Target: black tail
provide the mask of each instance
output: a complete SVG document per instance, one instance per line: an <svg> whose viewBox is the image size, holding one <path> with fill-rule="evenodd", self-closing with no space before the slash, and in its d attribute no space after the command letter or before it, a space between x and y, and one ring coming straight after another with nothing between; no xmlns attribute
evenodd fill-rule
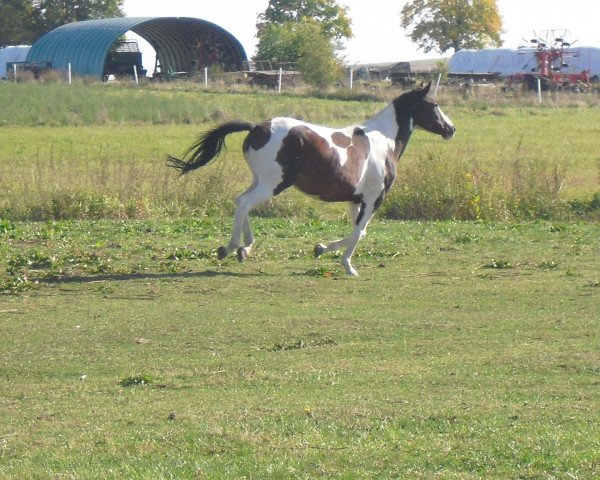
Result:
<svg viewBox="0 0 600 480"><path fill-rule="evenodd" d="M245 122L237 121L233 121L221 125L207 132L198 139L185 153L181 160L170 155L167 156L167 165L180 171L182 175L190 171L205 165L211 160L219 154L225 145L225 137L232 133L252 130L255 125Z"/></svg>

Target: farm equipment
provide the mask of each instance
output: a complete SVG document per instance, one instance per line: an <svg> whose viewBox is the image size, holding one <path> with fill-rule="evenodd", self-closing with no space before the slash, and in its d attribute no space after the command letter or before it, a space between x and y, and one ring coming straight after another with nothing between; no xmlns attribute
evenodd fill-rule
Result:
<svg viewBox="0 0 600 480"><path fill-rule="evenodd" d="M23 62L7 62L6 65L7 78L10 80L14 80L15 72L30 72L36 79L40 77L43 73L51 70L51 66L50 62L29 62L25 61Z"/></svg>
<svg viewBox="0 0 600 480"><path fill-rule="evenodd" d="M570 33L566 30L559 31L555 30L547 30L530 40L531 47L521 49L520 53L524 55L530 54L531 57L524 66L524 70L530 69L529 73L519 73L512 75L507 78L504 90L513 90L515 85L522 85L529 90L555 91L560 90L580 91L589 89L590 79L589 72L585 71L579 72L574 72L574 67L564 62L570 58L580 57L578 49L572 46L577 42L569 40ZM536 65L531 68L530 64L535 61Z"/></svg>
<svg viewBox="0 0 600 480"><path fill-rule="evenodd" d="M281 63L274 65L268 60L252 60L243 62L243 74L245 78L249 79L249 84L255 86L260 86L270 88L277 88L281 77L282 81L287 84L294 84L295 80L298 76L297 64L293 62Z"/></svg>
<svg viewBox="0 0 600 480"><path fill-rule="evenodd" d="M124 40L115 42L108 53L104 67L104 78L108 78L111 74L116 77L130 76L134 76L134 65L137 70L138 75L142 76L146 74L146 70L143 69L142 60L142 54L139 48L138 42L134 40Z"/></svg>

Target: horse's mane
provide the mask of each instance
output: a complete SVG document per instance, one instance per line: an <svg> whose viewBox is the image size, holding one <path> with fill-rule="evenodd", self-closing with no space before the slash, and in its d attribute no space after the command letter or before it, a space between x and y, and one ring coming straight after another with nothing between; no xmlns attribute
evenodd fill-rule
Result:
<svg viewBox="0 0 600 480"><path fill-rule="evenodd" d="M423 98L423 91L428 87L424 86L419 86L409 91L404 93L393 100L392 103L397 112L403 111L407 110L412 112L412 110L418 101Z"/></svg>

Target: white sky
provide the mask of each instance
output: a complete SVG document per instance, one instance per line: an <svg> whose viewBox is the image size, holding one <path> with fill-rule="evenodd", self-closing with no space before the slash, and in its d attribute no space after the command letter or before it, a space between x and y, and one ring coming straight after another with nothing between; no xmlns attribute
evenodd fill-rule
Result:
<svg viewBox="0 0 600 480"><path fill-rule="evenodd" d="M571 0L566 2L555 0L496 0L503 22L503 47L515 48L531 38L534 31L547 30L567 30L571 33L570 40L577 40L577 45L600 47L600 0ZM406 32L400 28L400 10L407 0L338 0L338 4L349 7L349 15L352 21L353 38L348 42L344 55L348 63L369 63L403 61L441 57L438 53L425 54L406 36ZM256 46L255 29L257 15L266 9L269 0L124 0L124 10L127 16L171 16L192 17L210 21L224 28L241 42L249 58L254 55Z"/></svg>

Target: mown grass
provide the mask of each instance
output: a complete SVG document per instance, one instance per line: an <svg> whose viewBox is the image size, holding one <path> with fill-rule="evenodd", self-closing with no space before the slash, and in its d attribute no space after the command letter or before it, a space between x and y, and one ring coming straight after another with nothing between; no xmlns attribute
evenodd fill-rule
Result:
<svg viewBox="0 0 600 480"><path fill-rule="evenodd" d="M0 296L0 458L0 475L4 478L424 478L500 479L509 478L594 478L600 474L600 433L597 420L600 361L598 323L598 224L578 223L375 222L356 255L359 279L346 278L335 257L311 258L314 243L340 235L348 226L332 222L254 219L259 245L246 264L217 260L213 249L228 235L230 224L207 221L168 221L3 223L0 246L1 269L31 283L21 294Z"/></svg>

